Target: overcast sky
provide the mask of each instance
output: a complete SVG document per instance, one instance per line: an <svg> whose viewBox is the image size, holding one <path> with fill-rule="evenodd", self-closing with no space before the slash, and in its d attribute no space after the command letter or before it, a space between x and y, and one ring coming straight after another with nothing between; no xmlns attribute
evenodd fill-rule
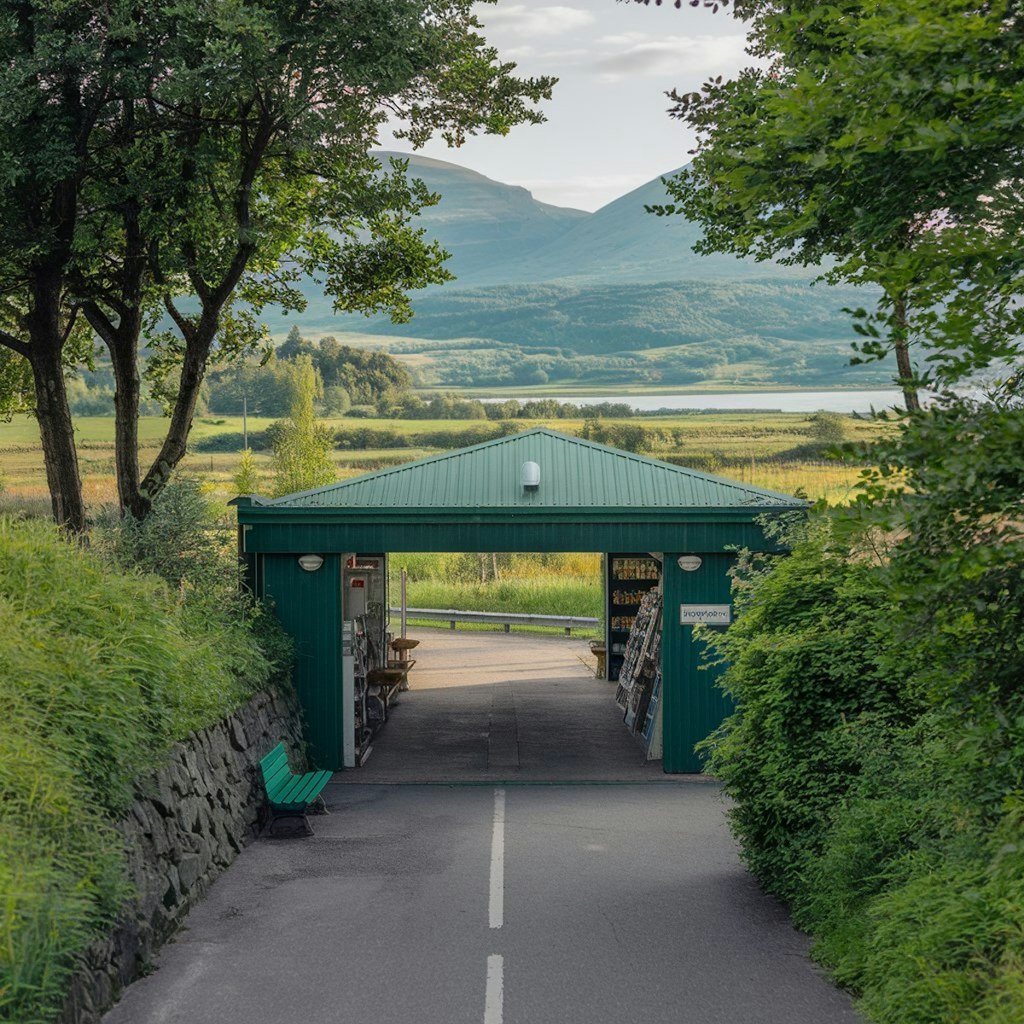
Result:
<svg viewBox="0 0 1024 1024"><path fill-rule="evenodd" d="M516 127L508 137L471 138L461 149L451 150L442 142L430 143L421 153L467 166L492 178L528 188L540 201L592 211L646 182L687 162L694 137L667 115L666 91L674 87L692 92L710 75L730 75L747 63L742 25L726 10L713 14L704 8L676 7L668 0L661 6L601 0L577 0L559 4L536 0L500 0L496 5L478 4L487 39L507 59L516 61L523 75L549 74L559 78L552 100L544 108L548 120L544 125Z"/></svg>

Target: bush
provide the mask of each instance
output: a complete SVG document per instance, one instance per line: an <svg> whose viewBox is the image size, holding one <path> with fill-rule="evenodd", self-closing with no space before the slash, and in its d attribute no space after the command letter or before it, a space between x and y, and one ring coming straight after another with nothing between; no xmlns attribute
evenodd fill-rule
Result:
<svg viewBox="0 0 1024 1024"><path fill-rule="evenodd" d="M738 707L703 747L710 771L722 779L737 802L730 814L744 858L767 890L792 903L800 897L805 871L823 849L831 813L862 769L856 737L860 721L889 714L894 701L895 682L881 671L871 642L888 611L889 600L867 564L848 559L842 550L832 550L827 520L815 523L791 554L759 568L748 559L740 565L736 596L737 621L727 633L708 635L717 655L729 661L720 683Z"/></svg>
<svg viewBox="0 0 1024 1024"><path fill-rule="evenodd" d="M416 446L451 450L482 443L514 434L520 428L514 424L503 423L495 424L485 422L479 425L462 430L442 430L423 432L413 435L410 439Z"/></svg>
<svg viewBox="0 0 1024 1024"><path fill-rule="evenodd" d="M190 439L189 444L190 450L206 453L239 453L243 451L247 439L250 448L259 451L271 451L275 434L272 428L260 431L249 431L247 435L239 431L227 431L207 436Z"/></svg>
<svg viewBox="0 0 1024 1024"><path fill-rule="evenodd" d="M879 1024L1009 1024L1024 1019L1024 691L1024 505L1024 416L1019 405L949 399L924 412L905 417L898 435L875 446L863 493L853 510L814 520L807 536L769 572L746 572L737 580L737 621L714 648L732 661L722 678L739 707L707 745L712 765L738 803L731 815L745 858L767 888L788 900L798 923L814 934L816 954L861 998L861 1006Z"/></svg>
<svg viewBox="0 0 1024 1024"><path fill-rule="evenodd" d="M123 571L137 570L160 577L175 588L187 587L197 596L214 594L217 600L235 600L239 592L240 568L234 553L235 533L222 508L215 508L205 493L204 485L194 478L175 477L155 499L151 513L144 521L138 521L109 506L102 511L93 541L95 548Z"/></svg>
<svg viewBox="0 0 1024 1024"><path fill-rule="evenodd" d="M835 412L825 411L820 411L809 417L809 427L807 432L819 448L824 449L842 444L847 438L847 417Z"/></svg>
<svg viewBox="0 0 1024 1024"><path fill-rule="evenodd" d="M152 575L119 572L104 563L97 552L70 546L51 524L0 519L0 744L0 972L0 1018L28 1024L49 1024L56 1015L75 956L112 921L126 895L121 839L111 826L131 804L134 781L159 767L173 741L222 717L268 681L273 670L240 620L212 614L210 605L181 600L179 593Z"/></svg>
<svg viewBox="0 0 1024 1024"><path fill-rule="evenodd" d="M410 442L409 436L394 430L385 430L369 428L340 428L334 432L334 440L337 448L344 450L391 449L408 447Z"/></svg>

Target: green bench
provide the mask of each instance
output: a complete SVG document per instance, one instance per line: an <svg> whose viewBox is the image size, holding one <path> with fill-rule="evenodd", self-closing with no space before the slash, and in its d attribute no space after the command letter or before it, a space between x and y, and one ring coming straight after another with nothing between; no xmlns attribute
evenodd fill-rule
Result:
<svg viewBox="0 0 1024 1024"><path fill-rule="evenodd" d="M271 815L270 834L274 835L275 826L280 819L302 819L306 835L314 834L306 813L314 803L319 803L322 814L327 812L321 793L334 774L330 771L319 771L296 775L290 769L286 749L283 743L279 743L260 762Z"/></svg>

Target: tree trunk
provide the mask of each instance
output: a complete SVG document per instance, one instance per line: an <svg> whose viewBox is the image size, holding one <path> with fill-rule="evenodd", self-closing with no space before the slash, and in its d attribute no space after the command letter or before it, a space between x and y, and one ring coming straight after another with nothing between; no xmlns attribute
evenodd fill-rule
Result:
<svg viewBox="0 0 1024 1024"><path fill-rule="evenodd" d="M213 335L211 331L209 342L202 346L188 340L180 376L178 394L172 413L169 426L159 453L139 486L141 500L151 503L167 485L175 468L187 452L187 444Z"/></svg>
<svg viewBox="0 0 1024 1024"><path fill-rule="evenodd" d="M47 318L44 311L35 310L30 359L33 370L36 405L35 415L38 421L53 515L57 524L76 534L83 534L86 529L86 514L71 414L69 408L61 358L61 336L54 302L52 331L47 338L41 335Z"/></svg>
<svg viewBox="0 0 1024 1024"><path fill-rule="evenodd" d="M108 346L111 355L115 381L115 463L119 500L122 509L140 521L151 511L152 501L140 492L140 469L138 453L138 420L141 389L135 343L121 344L116 342Z"/></svg>
<svg viewBox="0 0 1024 1024"><path fill-rule="evenodd" d="M897 382L902 389L907 410L916 413L921 408L918 390L914 382L914 372L910 357L908 337L907 308L907 292L902 292L894 298L893 325L892 338L898 373Z"/></svg>

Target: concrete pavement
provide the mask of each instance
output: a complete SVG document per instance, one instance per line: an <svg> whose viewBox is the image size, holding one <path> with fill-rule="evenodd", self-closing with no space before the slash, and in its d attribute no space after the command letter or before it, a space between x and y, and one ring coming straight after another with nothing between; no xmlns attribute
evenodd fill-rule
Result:
<svg viewBox="0 0 1024 1024"><path fill-rule="evenodd" d="M422 641L412 653L417 662L410 674L410 690L402 695L389 720L373 742L371 757L362 768L337 776L344 783L551 781L679 781L663 773L660 762L647 762L639 741L622 725L622 712L614 703L615 684L594 678L596 662L585 640L525 633L502 634L417 628L409 633Z"/></svg>
<svg viewBox="0 0 1024 1024"><path fill-rule="evenodd" d="M626 785L510 786L502 789L502 828L496 824L497 790L491 786L330 786L331 815L315 819L316 835L309 839L261 841L247 849L190 916L187 929L161 953L157 971L132 986L104 1024L581 1024L856 1024L848 999L823 978L807 957L807 941L792 928L781 908L763 896L739 863L724 821L722 799L715 785L685 783L675 786ZM495 898L501 906L500 927L493 927Z"/></svg>

